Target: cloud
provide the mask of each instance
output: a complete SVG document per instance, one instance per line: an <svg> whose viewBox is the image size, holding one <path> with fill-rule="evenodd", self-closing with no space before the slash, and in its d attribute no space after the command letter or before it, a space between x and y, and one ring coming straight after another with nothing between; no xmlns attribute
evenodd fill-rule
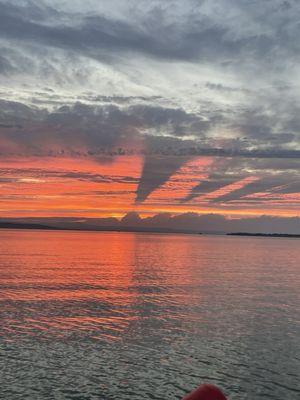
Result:
<svg viewBox="0 0 300 400"><path fill-rule="evenodd" d="M231 219L225 217L219 214L208 214L200 215L196 213L186 213L173 216L168 213L157 214L151 217L141 218L137 212L131 212L126 215L120 221L114 218L87 218L83 220L79 218L25 218L16 220L12 218L1 218L1 221L10 221L33 222L52 226L69 227L83 229L87 227L99 228L104 227L109 227L113 229L128 228L132 229L182 231L198 233L203 232L234 232L267 233L300 234L300 217L276 217L264 216L247 218Z"/></svg>
<svg viewBox="0 0 300 400"><path fill-rule="evenodd" d="M190 201L199 196L202 195L216 191L221 188L225 186L230 185L237 181L237 177L235 176L223 174L219 173L220 174L213 174L209 176L209 180L206 180L201 182L196 186L192 189L188 196L184 199L182 199L182 202L186 202Z"/></svg>
<svg viewBox="0 0 300 400"><path fill-rule="evenodd" d="M101 146L112 147L125 138L132 138L136 137L147 138L146 143L148 152L161 152L167 155L210 155L234 157L240 156L249 157L269 158L273 157L284 158L299 157L299 150L285 146L294 139L294 135L284 135L275 146L264 146L266 138L262 133L259 137L262 144L244 140L228 139L225 147L218 146L218 140L210 136L210 132L216 125L214 118L210 118L204 113L188 113L182 109L150 105L130 105L104 104L94 105L77 102L72 105L64 105L57 107L52 111L42 108L30 106L19 102L0 100L1 109L0 114L0 128L4 128L0 134L5 139L35 150L48 151L47 146L54 144L64 150L73 149L79 151L82 144L86 149L97 151ZM5 128L12 129L8 133Z"/></svg>
<svg viewBox="0 0 300 400"><path fill-rule="evenodd" d="M272 188L272 192L275 193L287 194L292 193L299 193L300 191L300 179L298 178L299 179L295 178L297 179L293 182L286 183L286 181L282 182L281 181L282 185L275 186Z"/></svg>
<svg viewBox="0 0 300 400"><path fill-rule="evenodd" d="M169 157L153 156L149 155L145 159L142 173L137 190L136 199L136 203L142 202L155 190L169 179L185 162L190 159L187 157Z"/></svg>
<svg viewBox="0 0 300 400"><path fill-rule="evenodd" d="M5 57L1 55L0 58L0 74L2 74L4 75L12 71L13 69L13 68L9 60Z"/></svg>
<svg viewBox="0 0 300 400"><path fill-rule="evenodd" d="M101 77L114 92L123 79L130 79L131 86L138 85L142 91L149 90L149 86L160 84L162 74L168 74L161 90L170 92L170 85L177 85L180 90L181 80L190 92L192 88L190 83L197 86L203 74L201 93L202 100L206 95L207 90L225 92L223 97L255 94L262 86L261 78L271 87L278 81L287 80L290 84L299 54L297 17L300 8L298 2L291 2L289 8L282 6L282 1L275 0L271 3L231 1L229 6L226 0L220 0L213 2L187 0L183 2L171 1L167 3L160 1L115 1L110 3L93 1L75 6L73 1L60 2L50 1L1 1L0 32L3 58L1 63L3 74L23 73L31 83L35 75L38 82L42 77L50 82L53 75L58 87L66 84L76 87L77 83L87 86L90 79L96 79L95 70L101 71ZM178 63L180 71L176 73L173 63ZM288 87L287 81L279 87ZM98 79L94 83L100 84Z"/></svg>
<svg viewBox="0 0 300 400"><path fill-rule="evenodd" d="M83 181L99 183L123 183L135 185L139 182L139 179L135 177L122 175L103 174L99 174L90 172L74 171L63 170L59 171L53 170L48 170L45 168L0 168L0 172L2 175L0 182L23 182L28 181L32 178L24 178L21 176L31 176L36 177L31 179L44 178L63 178L68 179L68 178L80 181ZM7 177L4 175L16 175L19 177Z"/></svg>
<svg viewBox="0 0 300 400"><path fill-rule="evenodd" d="M0 75L0 150L1 158L10 156L91 158L100 164L119 155L140 153L144 158L143 170L137 189L136 201L139 205L179 170L188 161L195 157L210 156L217 160L208 172L206 178L201 178L182 203L198 201L204 195L222 190L252 176L258 177L256 181L210 200L213 204L234 203L261 191L298 191L300 144L299 71L299 2L275 0L271 2L231 0L199 1L194 0L176 1L116 0L106 1L48 0L34 1L0 0ZM78 172L77 178L101 180L101 176L86 176ZM290 186L285 186L287 181L295 182Z"/></svg>
<svg viewBox="0 0 300 400"><path fill-rule="evenodd" d="M230 202L239 200L244 201L248 195L252 195L256 193L278 192L283 193L296 193L300 191L299 178L299 172L300 166L299 159L283 158L278 154L273 158L263 157L261 154L254 158L228 157L216 158L208 170L208 175L199 182L199 184L194 186L186 198L182 199L183 204L189 202L195 203L208 199L213 204L219 203L230 204Z"/></svg>
<svg viewBox="0 0 300 400"><path fill-rule="evenodd" d="M250 5L244 2L232 1L229 12L224 12L228 5L225 1L218 0L214 6L204 1L195 5L194 1L186 1L181 8L173 1L168 7L158 1L147 7L145 2L139 7L135 1L129 1L123 18L115 16L109 8L105 14L100 8L94 14L86 12L82 5L79 12L71 12L61 7L50 7L51 2L37 2L28 1L18 6L13 2L2 2L1 32L6 38L38 42L44 45L73 50L94 57L101 57L101 52L109 50L109 54L120 51L137 52L160 58L192 60L198 59L232 61L235 57L242 58L246 53L256 58L281 55L297 50L296 40L287 41L299 32L297 25L290 24L287 28L282 27L282 23L288 20L295 21L295 13L299 8L295 2L291 2L289 8L282 6L282 1L274 1L272 5L265 3L258 8L255 1ZM264 17L264 26L261 19L265 12L269 15ZM129 14L137 5L137 7L131 18ZM121 2L116 3L122 8ZM242 24L248 22L247 26Z"/></svg>
<svg viewBox="0 0 300 400"><path fill-rule="evenodd" d="M143 202L150 194L163 184L190 159L201 156L212 156L224 159L214 164L207 179L194 187L184 202L189 201L202 194L213 192L248 176L250 169L255 170L262 184L251 184L242 189L236 190L229 194L215 198L214 202L231 201L259 189L268 188L272 182L272 177L265 179L260 173L268 165L272 176L271 169L278 169L280 159L295 159L294 168L299 170L298 160L300 151L283 146L254 147L246 141L227 140L226 147L216 147L218 141L210 137L210 131L215 124L214 119L197 113L188 113L182 109L146 104L133 105L125 101L122 105L109 103L96 105L76 102L72 105L62 105L51 111L17 102L2 101L0 115L0 139L2 144L0 151L3 155L51 156L60 157L64 156L91 158L103 163L103 156L108 155L112 158L124 154L140 153L144 156L143 171L138 185L136 199L137 203ZM286 174L279 179L276 173L277 184L281 185L284 180L292 177L292 173ZM257 166L261 163L260 159L271 159L261 168ZM80 178L78 173L78 179L84 179L84 173ZM271 161L276 158L276 162Z"/></svg>

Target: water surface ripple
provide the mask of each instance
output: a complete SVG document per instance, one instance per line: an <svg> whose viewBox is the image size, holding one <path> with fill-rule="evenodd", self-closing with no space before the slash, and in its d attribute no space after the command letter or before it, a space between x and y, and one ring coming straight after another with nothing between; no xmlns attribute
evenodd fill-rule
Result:
<svg viewBox="0 0 300 400"><path fill-rule="evenodd" d="M205 380L219 385L233 400L300 399L299 376L300 354L299 331L300 255L298 239L128 233L97 232L27 231L0 230L0 400L79 400L106 399L139 400L143 399L176 400Z"/></svg>

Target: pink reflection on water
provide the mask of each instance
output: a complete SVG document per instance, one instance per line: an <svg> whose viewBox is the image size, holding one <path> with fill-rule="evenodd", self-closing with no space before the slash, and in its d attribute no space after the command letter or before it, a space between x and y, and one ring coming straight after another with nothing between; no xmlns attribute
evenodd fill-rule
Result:
<svg viewBox="0 0 300 400"><path fill-rule="evenodd" d="M243 333L244 319L250 307L258 309L271 306L280 299L274 298L273 293L279 285L284 296L289 292L289 302L293 301L293 294L299 287L299 282L295 278L299 257L296 242L291 240L202 236L198 235L167 235L124 233L52 231L18 231L0 230L0 299L2 314L1 335L8 338L12 335L25 336L49 336L63 337L75 335L97 339L116 340L125 335L143 335L152 329L167 337L168 333L180 333L212 327L216 332L232 334L231 320L235 320L234 332Z"/></svg>

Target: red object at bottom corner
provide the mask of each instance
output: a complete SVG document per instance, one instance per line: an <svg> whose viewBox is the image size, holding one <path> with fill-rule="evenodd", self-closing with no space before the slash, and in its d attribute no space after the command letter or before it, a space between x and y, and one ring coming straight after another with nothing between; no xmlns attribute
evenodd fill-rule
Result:
<svg viewBox="0 0 300 400"><path fill-rule="evenodd" d="M185 400L227 400L223 393L216 387L214 385L208 384L204 384L200 386L194 391L182 399Z"/></svg>

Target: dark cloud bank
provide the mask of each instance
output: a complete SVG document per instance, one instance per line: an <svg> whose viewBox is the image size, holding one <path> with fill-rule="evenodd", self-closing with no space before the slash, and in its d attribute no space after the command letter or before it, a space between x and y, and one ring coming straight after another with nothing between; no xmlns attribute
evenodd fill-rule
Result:
<svg viewBox="0 0 300 400"><path fill-rule="evenodd" d="M194 113L188 113L181 109L162 107L146 104L120 106L116 104L92 105L77 103L71 106L62 106L51 111L10 101L0 101L0 157L16 156L61 157L92 158L101 164L104 160L103 156L109 156L105 161L124 154L140 154L145 158L142 172L138 185L136 196L136 203L143 202L152 192L163 184L184 164L196 157L213 156L224 158L222 162L215 162L206 180L195 186L190 194L184 201L188 201L199 195L211 192L254 173L261 178L258 183L254 183L234 194L234 199L230 194L216 201L237 199L243 195L293 183L295 192L299 191L299 167L300 151L287 146L289 142L279 145L270 138L268 147L260 134L260 140L247 138L219 143L209 137L208 132L215 123L215 116L208 117ZM1 146L1 140L10 144L10 148Z"/></svg>
<svg viewBox="0 0 300 400"><path fill-rule="evenodd" d="M152 217L142 218L135 212L130 212L120 220L113 218L20 218L16 219L10 218L1 218L0 223L7 222L32 223L41 224L52 227L56 227L68 229L117 230L124 230L160 232L211 233L224 233L237 232L260 233L300 234L300 217L280 217L264 216L248 218L230 219L218 214L208 214L200 215L196 213L186 213L174 216L168 213L157 214Z"/></svg>

